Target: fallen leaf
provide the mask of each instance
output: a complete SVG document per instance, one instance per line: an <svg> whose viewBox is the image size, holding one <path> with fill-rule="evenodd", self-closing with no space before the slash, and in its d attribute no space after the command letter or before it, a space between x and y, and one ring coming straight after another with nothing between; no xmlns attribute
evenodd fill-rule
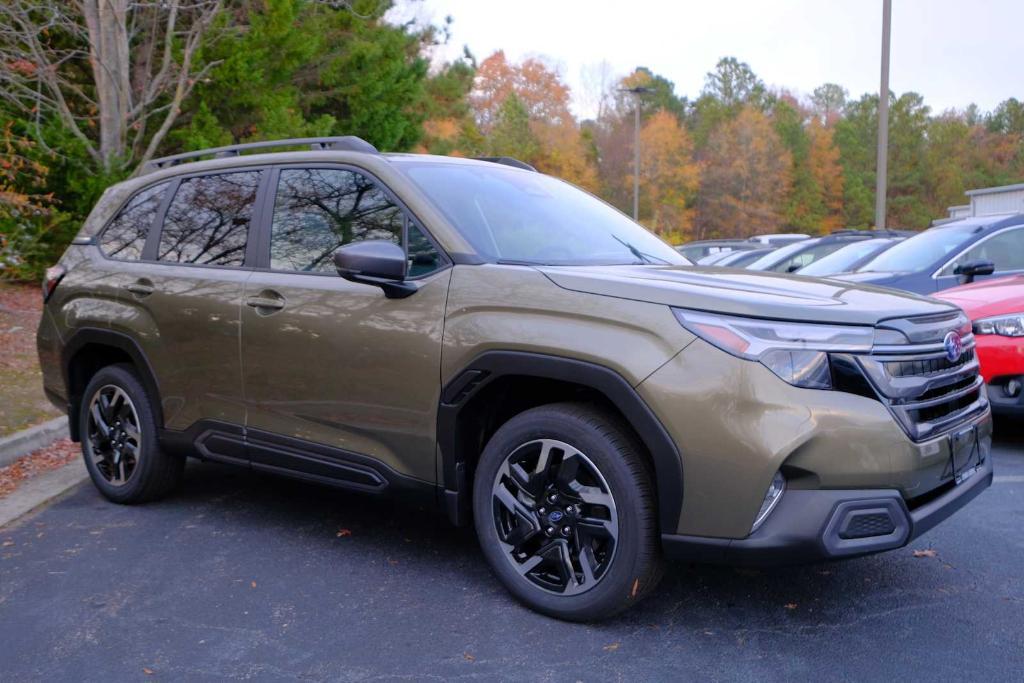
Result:
<svg viewBox="0 0 1024 683"><path fill-rule="evenodd" d="M638 592L639 583L639 579L637 577L634 581L632 588L631 594L631 598L635 598Z"/></svg>
<svg viewBox="0 0 1024 683"><path fill-rule="evenodd" d="M9 540L5 540L2 544L2 547L7 547L12 546L14 545L14 541Z"/></svg>
<svg viewBox="0 0 1024 683"><path fill-rule="evenodd" d="M389 558L388 561L389 564L393 566L398 565L400 561L392 559Z"/></svg>
<svg viewBox="0 0 1024 683"><path fill-rule="evenodd" d="M471 662L475 661L475 656L467 652L464 652L463 656L465 660Z"/></svg>
<svg viewBox="0 0 1024 683"><path fill-rule="evenodd" d="M148 668L144 667L143 671L145 675L154 675L154 671Z"/></svg>
<svg viewBox="0 0 1024 683"><path fill-rule="evenodd" d="M921 550L913 550L913 557L918 558L933 558L937 556L937 551L933 549L925 549Z"/></svg>
<svg viewBox="0 0 1024 683"><path fill-rule="evenodd" d="M798 608L798 604L796 603L787 603L784 607L788 610L794 610Z"/></svg>
<svg viewBox="0 0 1024 683"><path fill-rule="evenodd" d="M340 528L336 534L336 537L344 537L351 536L352 532L348 529L346 528L342 528L341 530Z"/></svg>
<svg viewBox="0 0 1024 683"><path fill-rule="evenodd" d="M621 643L617 642L613 643L605 646L604 645L603 650L607 652L613 652L619 649Z"/></svg>
<svg viewBox="0 0 1024 683"><path fill-rule="evenodd" d="M252 581L251 582L251 586L252 588L256 588L257 584L258 583L254 580Z"/></svg>

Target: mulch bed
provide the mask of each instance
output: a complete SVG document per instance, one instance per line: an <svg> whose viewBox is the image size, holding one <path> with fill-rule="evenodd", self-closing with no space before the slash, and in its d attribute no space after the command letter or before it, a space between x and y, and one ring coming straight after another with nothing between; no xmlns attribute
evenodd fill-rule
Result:
<svg viewBox="0 0 1024 683"><path fill-rule="evenodd" d="M59 468L81 457L80 445L68 439L62 439L47 447L33 452L4 467L0 467L0 498L10 495L22 483L27 479Z"/></svg>

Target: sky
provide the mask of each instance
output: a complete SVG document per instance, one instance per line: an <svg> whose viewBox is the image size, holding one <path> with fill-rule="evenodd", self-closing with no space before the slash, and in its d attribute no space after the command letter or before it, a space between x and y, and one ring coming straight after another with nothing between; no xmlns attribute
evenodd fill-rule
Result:
<svg viewBox="0 0 1024 683"><path fill-rule="evenodd" d="M580 117L593 115L592 83L600 63L607 62L613 75L622 76L642 65L674 82L677 95L696 97L703 86L705 75L722 56L734 56L747 63L766 84L806 95L823 82L837 82L854 97L879 90L882 0L628 0L622 3L603 0L421 0L397 7L408 17L441 25L447 15L453 19L450 41L433 54L434 61L458 58L465 44L479 60L501 48L509 58L540 57L556 68L573 90L573 110ZM987 112L1009 97L1024 98L1024 0L893 0L890 88L897 93L913 90L922 94L935 113L974 103Z"/></svg>

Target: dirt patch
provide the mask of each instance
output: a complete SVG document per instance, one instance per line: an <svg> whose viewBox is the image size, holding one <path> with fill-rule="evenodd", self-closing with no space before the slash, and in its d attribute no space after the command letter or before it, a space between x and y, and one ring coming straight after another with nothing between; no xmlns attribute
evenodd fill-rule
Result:
<svg viewBox="0 0 1024 683"><path fill-rule="evenodd" d="M35 342L35 336L42 310L41 292L38 286L0 282L0 437L59 416L59 412L46 398L42 389L42 376L39 368Z"/></svg>
<svg viewBox="0 0 1024 683"><path fill-rule="evenodd" d="M33 452L0 469L0 498L7 496L11 493L25 480L51 470L57 469L73 461L81 456L80 446L69 439L62 439L47 447Z"/></svg>

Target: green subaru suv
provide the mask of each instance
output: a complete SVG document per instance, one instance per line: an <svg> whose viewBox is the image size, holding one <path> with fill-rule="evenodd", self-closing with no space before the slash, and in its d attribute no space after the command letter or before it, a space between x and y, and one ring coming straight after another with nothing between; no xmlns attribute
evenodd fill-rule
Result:
<svg viewBox="0 0 1024 683"><path fill-rule="evenodd" d="M473 524L492 571L516 598L543 613L570 620L596 620L626 608L656 588L665 557L720 563L793 563L852 557L902 547L970 501L992 483L990 410L967 317L950 303L843 282L729 269L696 268L668 245L597 198L511 158L465 159L382 153L355 137L245 144L156 160L138 176L108 189L44 284L45 310L37 336L46 392L64 410L96 488L114 503L141 503L169 493L182 480L185 455L285 475L366 494L386 494L439 507L455 525Z"/></svg>

